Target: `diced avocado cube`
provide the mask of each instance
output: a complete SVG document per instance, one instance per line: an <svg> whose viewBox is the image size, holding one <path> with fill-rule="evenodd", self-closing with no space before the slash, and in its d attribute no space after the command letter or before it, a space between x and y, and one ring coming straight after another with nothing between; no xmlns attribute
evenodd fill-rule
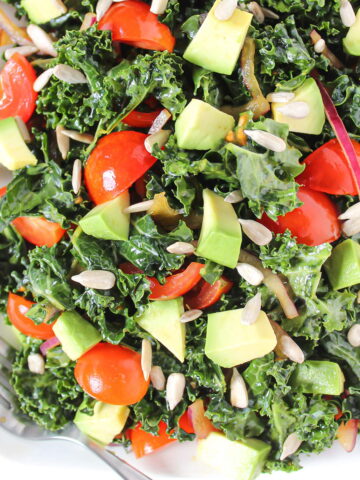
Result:
<svg viewBox="0 0 360 480"><path fill-rule="evenodd" d="M188 46L183 56L187 61L207 69L218 73L230 75L233 71L237 62L253 17L250 13L237 9L228 20L218 20L215 15L215 9L221 0L217 0L207 15L205 20L194 38Z"/></svg>
<svg viewBox="0 0 360 480"><path fill-rule="evenodd" d="M215 108L207 103L197 99L192 99L177 119L175 125L175 131L179 147L184 149L207 150L216 148L219 144L226 136L228 132L234 128L235 122L233 117Z"/></svg>
<svg viewBox="0 0 360 480"><path fill-rule="evenodd" d="M185 357L185 324L180 322L180 318L184 312L183 302L183 298L180 297L176 299L161 301L159 300L150 302L144 313L136 318L137 323L148 332L172 353L178 358L180 362L183 362Z"/></svg>
<svg viewBox="0 0 360 480"><path fill-rule="evenodd" d="M21 0L21 5L24 9L32 22L38 24L42 24L63 15L67 12L67 8L64 4L62 0Z"/></svg>
<svg viewBox="0 0 360 480"><path fill-rule="evenodd" d="M10 117L0 121L0 163L5 166L9 170L16 170L31 165L36 165L37 161L36 157L31 152L25 143L14 117Z"/></svg>
<svg viewBox="0 0 360 480"><path fill-rule="evenodd" d="M71 311L61 313L53 328L54 333L60 342L63 350L71 360L76 360L101 341L102 337L96 328L83 318L77 313L77 312Z"/></svg>
<svg viewBox="0 0 360 480"><path fill-rule="evenodd" d="M350 27L348 32L343 42L344 47L347 52L351 55L360 56L360 8L357 12L356 19L355 23Z"/></svg>
<svg viewBox="0 0 360 480"><path fill-rule="evenodd" d="M288 124L290 132L318 135L321 133L325 123L325 112L321 94L319 89L314 79L308 78L298 89L294 91L295 96L289 103L272 103L272 111L274 120L278 122ZM277 109L295 102L306 102L311 112L304 118L295 118L286 116Z"/></svg>
<svg viewBox="0 0 360 480"><path fill-rule="evenodd" d="M295 370L290 379L290 384L302 393L332 395L340 395L344 390L344 386L345 378L342 371L337 363L328 361L319 361L309 360L297 365Z"/></svg>
<svg viewBox="0 0 360 480"><path fill-rule="evenodd" d="M360 245L355 241L351 239L347 239L334 248L330 257L327 261L324 266L330 282L334 290L337 290L355 285L360 283Z"/></svg>
<svg viewBox="0 0 360 480"><path fill-rule="evenodd" d="M74 421L75 425L85 434L101 444L106 445L112 442L115 436L121 433L124 427L130 412L129 408L127 406L119 405L112 405L96 401L93 414L92 416L82 412L86 404L81 404L76 414Z"/></svg>
<svg viewBox="0 0 360 480"><path fill-rule="evenodd" d="M241 441L230 441L223 433L211 432L206 439L199 440L197 450L196 459L213 468L220 472L219 478L228 478L234 480L252 480L260 474L272 447L261 440L251 438Z"/></svg>
<svg viewBox="0 0 360 480"><path fill-rule="evenodd" d="M196 251L197 255L213 261L219 264L231 268L235 268L238 262L242 240L242 234L239 222L233 206L218 195L208 189L203 190L204 209L203 220L198 245Z"/></svg>
<svg viewBox="0 0 360 480"><path fill-rule="evenodd" d="M130 214L124 213L124 209L129 206L130 198L128 191L126 191L114 199L102 204L98 205L80 220L79 225L86 234L102 239L109 240L128 240L130 220Z"/></svg>
<svg viewBox="0 0 360 480"><path fill-rule="evenodd" d="M225 368L230 368L250 361L263 356L271 352L275 347L277 343L276 337L272 327L266 314L262 310L256 322L250 325L242 324L241 319L243 309L234 310L214 313L208 315L208 320L206 336L205 351L206 356L215 363Z"/></svg>

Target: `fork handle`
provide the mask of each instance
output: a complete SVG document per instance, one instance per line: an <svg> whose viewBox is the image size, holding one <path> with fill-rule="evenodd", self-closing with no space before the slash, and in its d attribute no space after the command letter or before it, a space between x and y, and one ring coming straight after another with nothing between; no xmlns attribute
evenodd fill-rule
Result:
<svg viewBox="0 0 360 480"><path fill-rule="evenodd" d="M120 475L121 480L152 480L148 476L142 473L134 467L130 465L122 459L118 457L113 453L100 446L90 440L86 442L86 446Z"/></svg>

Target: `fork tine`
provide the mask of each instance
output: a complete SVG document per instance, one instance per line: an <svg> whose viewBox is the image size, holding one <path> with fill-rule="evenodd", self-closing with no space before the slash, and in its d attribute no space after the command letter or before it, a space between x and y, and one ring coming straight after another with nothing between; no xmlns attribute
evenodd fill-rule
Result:
<svg viewBox="0 0 360 480"><path fill-rule="evenodd" d="M10 391L7 390L4 386L0 384L0 397L11 404L13 400L13 397ZM8 408L10 408L9 406Z"/></svg>
<svg viewBox="0 0 360 480"><path fill-rule="evenodd" d="M0 405L6 409L6 410L10 410L11 409L11 405L9 401L5 398L2 396L1 391L1 386L0 388Z"/></svg>
<svg viewBox="0 0 360 480"><path fill-rule="evenodd" d="M0 335L0 353L5 356L7 355L11 347L10 346Z"/></svg>
<svg viewBox="0 0 360 480"><path fill-rule="evenodd" d="M0 371L0 386L4 387L6 390L13 393L14 392L13 388L10 383L7 377Z"/></svg>
<svg viewBox="0 0 360 480"><path fill-rule="evenodd" d="M4 367L9 371L11 371L12 367L12 363L3 355L0 352L0 367Z"/></svg>

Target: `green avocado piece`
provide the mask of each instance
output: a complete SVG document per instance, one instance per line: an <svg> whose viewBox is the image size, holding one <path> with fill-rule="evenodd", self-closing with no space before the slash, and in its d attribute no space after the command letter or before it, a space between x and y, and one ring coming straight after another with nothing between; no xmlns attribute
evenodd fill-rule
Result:
<svg viewBox="0 0 360 480"><path fill-rule="evenodd" d="M21 5L24 9L30 18L31 22L38 24L42 24L63 15L67 12L67 8L64 4L62 0L21 0Z"/></svg>
<svg viewBox="0 0 360 480"><path fill-rule="evenodd" d="M128 240L130 220L130 214L122 212L124 209L129 206L130 198L128 191L127 191L114 199L102 204L98 205L94 208L80 220L79 225L86 234L102 239L109 240Z"/></svg>
<svg viewBox="0 0 360 480"><path fill-rule="evenodd" d="M129 407L122 405L112 405L96 401L93 414L92 416L82 412L86 405L85 403L81 404L75 416L74 423L82 432L94 440L103 445L107 445L112 442L115 436L121 433L124 427L130 412Z"/></svg>
<svg viewBox="0 0 360 480"><path fill-rule="evenodd" d="M252 480L260 474L263 468L265 462L271 450L271 446L261 440L249 438L241 441L235 441L229 440L223 433L212 432L204 439L198 441L196 459L221 472L220 478L228 478L234 480Z"/></svg>
<svg viewBox="0 0 360 480"><path fill-rule="evenodd" d="M183 298L180 297L175 299L162 301L158 300L150 302L144 313L135 318L137 322L142 328L148 332L180 360L183 363L185 356L185 324L180 322L180 318L184 312L183 302Z"/></svg>
<svg viewBox="0 0 360 480"><path fill-rule="evenodd" d="M198 255L230 268L235 268L238 262L242 240L242 231L236 214L232 204L228 203L221 197L208 189L203 190L204 212L200 236L196 252Z"/></svg>
<svg viewBox="0 0 360 480"><path fill-rule="evenodd" d="M318 135L321 133L325 123L325 112L321 94L319 89L314 79L309 77L298 89L294 91L295 96L289 103L272 103L272 111L274 120L278 122L288 124L290 132ZM303 102L307 103L310 109L310 113L306 117L301 119L288 117L278 111L279 108L295 102Z"/></svg>
<svg viewBox="0 0 360 480"><path fill-rule="evenodd" d="M337 363L328 361L321 361L309 360L297 365L290 379L290 385L294 387L302 393L332 395L340 395L344 390L345 376Z"/></svg>
<svg viewBox="0 0 360 480"><path fill-rule="evenodd" d="M192 99L177 119L175 125L175 131L179 147L184 149L207 150L216 148L226 136L228 132L234 128L235 122L233 117L215 108L207 103L197 99Z"/></svg>
<svg viewBox="0 0 360 480"><path fill-rule="evenodd" d="M72 311L68 311L62 313L56 322L53 328L54 333L60 342L63 350L71 360L76 360L102 340L101 335L96 328L83 318L76 312Z"/></svg>
<svg viewBox="0 0 360 480"><path fill-rule="evenodd" d="M37 161L36 157L31 152L24 141L14 117L10 117L0 121L0 163L5 166L9 170L16 170L31 165L36 165Z"/></svg>
<svg viewBox="0 0 360 480"><path fill-rule="evenodd" d="M360 56L360 9L359 9L356 16L356 20L354 24L350 27L348 32L343 42L344 47L347 52L352 55L356 56Z"/></svg>
<svg viewBox="0 0 360 480"><path fill-rule="evenodd" d="M360 283L360 245L355 241L351 239L347 239L334 248L330 257L327 261L324 266L330 282L334 290L337 290L355 285Z"/></svg>
<svg viewBox="0 0 360 480"><path fill-rule="evenodd" d="M188 61L211 71L228 75L232 74L237 62L247 34L248 29L251 23L253 15L247 12L237 9L228 20L218 20L215 15L215 9L221 0L217 0L207 15L205 20L196 34L194 38L188 46L183 56Z"/></svg>
<svg viewBox="0 0 360 480"><path fill-rule="evenodd" d="M256 322L250 325L245 325L241 323L242 309L233 310L214 313L208 315L205 349L205 355L215 363L225 368L230 368L250 361L256 358L259 358L271 352L275 347L277 343L275 334L267 316L264 312L261 312Z"/></svg>

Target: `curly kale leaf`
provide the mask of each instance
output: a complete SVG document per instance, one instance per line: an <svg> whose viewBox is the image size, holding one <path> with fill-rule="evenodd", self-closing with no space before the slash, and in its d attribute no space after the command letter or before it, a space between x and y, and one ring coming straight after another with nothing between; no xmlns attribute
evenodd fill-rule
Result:
<svg viewBox="0 0 360 480"><path fill-rule="evenodd" d="M23 239L12 226L8 226L0 234L0 269L1 273L0 288L0 306L5 309L6 304L9 291L16 291L22 284L22 279L24 266L22 260L26 253L26 247Z"/></svg>
<svg viewBox="0 0 360 480"><path fill-rule="evenodd" d="M344 74L337 77L331 84L333 88L332 93L332 98L339 111L341 118L343 119L350 131L357 135L360 135L360 88L359 81L354 80L349 76Z"/></svg>
<svg viewBox="0 0 360 480"><path fill-rule="evenodd" d="M329 355L336 359L340 364L344 366L349 375L349 377L354 379L358 382L360 382L360 349L352 347L347 340L345 332L333 332L324 337L321 341L321 345L327 353Z"/></svg>

